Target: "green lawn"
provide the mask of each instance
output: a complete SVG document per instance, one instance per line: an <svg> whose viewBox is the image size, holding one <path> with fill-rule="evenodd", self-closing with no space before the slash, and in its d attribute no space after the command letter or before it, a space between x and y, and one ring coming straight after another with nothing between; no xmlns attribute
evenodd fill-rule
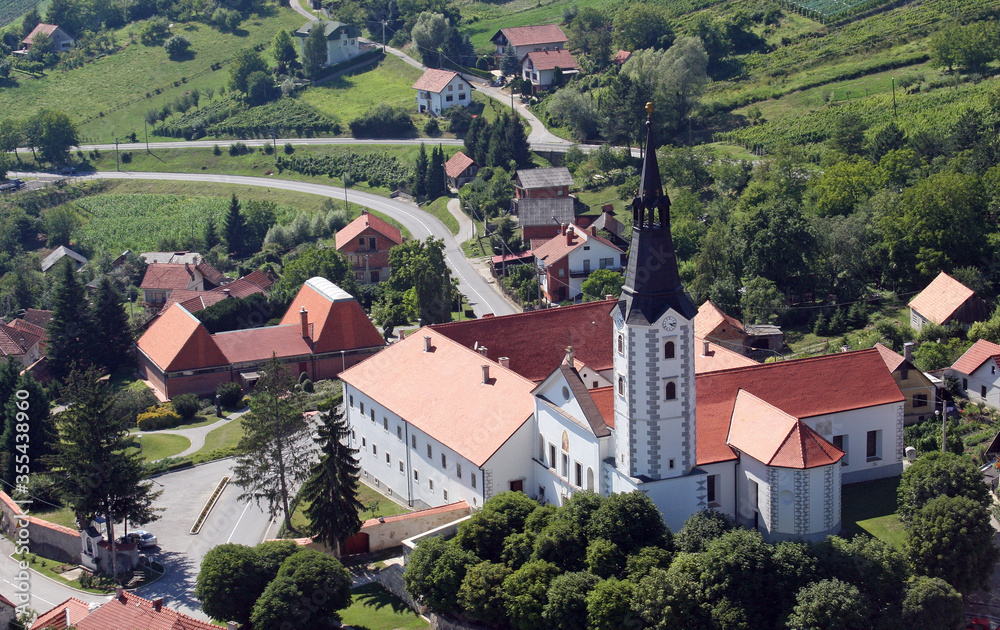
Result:
<svg viewBox="0 0 1000 630"><path fill-rule="evenodd" d="M458 221L447 208L447 204L453 198L450 196L440 197L429 203L422 206L423 210L431 214L440 220L450 230L453 235L457 235L459 231L459 226Z"/></svg>
<svg viewBox="0 0 1000 630"><path fill-rule="evenodd" d="M143 23L126 26L114 33L121 50L72 70L50 70L40 79L16 73L17 86L0 90L0 109L5 115L24 117L41 107L63 110L78 124L83 142L110 142L113 131L121 139L134 131L141 139L144 135L143 113L150 109L159 108L195 88L204 93L207 87L217 90L229 80L228 64L212 71L212 64L229 61L239 49L271 42L277 29L296 30L305 20L286 5L282 7L267 5L267 17L255 17L245 20L236 34L223 33L199 23L175 23L172 31L190 39L192 56L184 61L170 61L162 46L145 46L131 39Z"/></svg>
<svg viewBox="0 0 1000 630"><path fill-rule="evenodd" d="M212 431L207 435L204 447L189 456L193 463L199 463L233 455L235 448L244 434L241 420L237 419Z"/></svg>
<svg viewBox="0 0 1000 630"><path fill-rule="evenodd" d="M414 122L419 130L426 116L416 114L416 93L411 87L422 74L420 70L409 65L392 55L387 55L378 65L351 75L346 75L305 91L300 98L324 113L337 117L344 125L382 103L395 107L401 107L413 112Z"/></svg>
<svg viewBox="0 0 1000 630"><path fill-rule="evenodd" d="M430 628L428 623L380 585L376 584L368 584L352 590L353 600L351 606L340 612L344 625L359 630L405 630Z"/></svg>
<svg viewBox="0 0 1000 630"><path fill-rule="evenodd" d="M137 446L141 444L141 450L144 461L150 462L165 458L174 456L182 452L191 446L191 441L187 438L182 436L162 433L144 434L141 439L137 436L134 442Z"/></svg>
<svg viewBox="0 0 1000 630"><path fill-rule="evenodd" d="M47 510L36 508L32 509L31 515L53 523L77 530L77 525L74 514L71 508L67 507L61 508L50 508Z"/></svg>
<svg viewBox="0 0 1000 630"><path fill-rule="evenodd" d="M897 489L901 478L894 477L867 482L844 485L842 491L842 526L851 535L865 533L889 543L898 548L902 548L906 537L905 531L895 512L897 505Z"/></svg>

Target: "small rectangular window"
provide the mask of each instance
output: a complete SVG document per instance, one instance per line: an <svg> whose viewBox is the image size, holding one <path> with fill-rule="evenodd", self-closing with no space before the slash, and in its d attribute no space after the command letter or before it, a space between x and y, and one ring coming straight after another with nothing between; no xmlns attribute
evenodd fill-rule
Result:
<svg viewBox="0 0 1000 630"><path fill-rule="evenodd" d="M447 467L447 461L446 454L442 452L441 457L441 465L442 469L446 469Z"/></svg>
<svg viewBox="0 0 1000 630"><path fill-rule="evenodd" d="M881 431L874 430L867 432L866 454L869 461L879 459L880 457L880 435Z"/></svg>
<svg viewBox="0 0 1000 630"><path fill-rule="evenodd" d="M391 458L389 453L387 451L386 456L386 462L387 466L391 466Z"/></svg>
<svg viewBox="0 0 1000 630"><path fill-rule="evenodd" d="M550 468L554 470L556 466L556 453L555 446L550 443L549 446L549 461L548 463Z"/></svg>
<svg viewBox="0 0 1000 630"><path fill-rule="evenodd" d="M417 470L415 470L414 469L413 474L414 481L419 481L419 475Z"/></svg>
<svg viewBox="0 0 1000 630"><path fill-rule="evenodd" d="M370 416L371 420L374 424L375 420L376 422L375 417L375 411L376 410L372 409L370 411Z"/></svg>
<svg viewBox="0 0 1000 630"><path fill-rule="evenodd" d="M377 455L377 446L378 445L374 444L372 446L372 451L373 455Z"/></svg>
<svg viewBox="0 0 1000 630"><path fill-rule="evenodd" d="M574 484L578 487L582 487L582 465L578 462L574 462Z"/></svg>
<svg viewBox="0 0 1000 630"><path fill-rule="evenodd" d="M361 441L361 445L363 449L366 449L366 438L364 437L362 437Z"/></svg>
<svg viewBox="0 0 1000 630"><path fill-rule="evenodd" d="M362 416L365 414L364 402L363 401L359 403L360 412Z"/></svg>
<svg viewBox="0 0 1000 630"><path fill-rule="evenodd" d="M456 475L458 479L462 479L462 467L460 463L456 463Z"/></svg>
<svg viewBox="0 0 1000 630"><path fill-rule="evenodd" d="M349 398L349 403L350 407L354 408L354 404L353 395L350 395Z"/></svg>
<svg viewBox="0 0 1000 630"><path fill-rule="evenodd" d="M474 474L471 478L471 484L472 488L476 488L477 486L477 476Z"/></svg>
<svg viewBox="0 0 1000 630"><path fill-rule="evenodd" d="M388 420L385 416L383 419L383 422L384 430L387 431L389 430L389 425Z"/></svg>
<svg viewBox="0 0 1000 630"><path fill-rule="evenodd" d="M987 396L987 388L985 385L981 386L981 396L984 400Z"/></svg>
<svg viewBox="0 0 1000 630"><path fill-rule="evenodd" d="M845 435L835 435L832 439L832 444L839 450L845 453L844 457L841 460L841 465L848 465L847 444L848 444L847 439Z"/></svg>
<svg viewBox="0 0 1000 630"><path fill-rule="evenodd" d="M405 470L404 463L401 459L399 462L399 471L401 474L405 474Z"/></svg>
<svg viewBox="0 0 1000 630"><path fill-rule="evenodd" d="M413 449L417 449L417 439L415 435L414 435L412 436L411 437L411 445Z"/></svg>
<svg viewBox="0 0 1000 630"><path fill-rule="evenodd" d="M433 493L434 489L434 484L433 479L428 478L428 486L429 492Z"/></svg>
<svg viewBox="0 0 1000 630"><path fill-rule="evenodd" d="M710 506L717 503L717 493L716 489L717 475L709 475L707 478L707 501Z"/></svg>
<svg viewBox="0 0 1000 630"><path fill-rule="evenodd" d="M926 394L915 394L913 397L913 407L925 407L928 403L928 399Z"/></svg>
<svg viewBox="0 0 1000 630"><path fill-rule="evenodd" d="M397 426L397 437L401 442L403 439L403 435L402 426Z"/></svg>
<svg viewBox="0 0 1000 630"><path fill-rule="evenodd" d="M429 442L426 447L427 452L427 456L428 458L432 458L433 457L432 452L432 446Z"/></svg>
<svg viewBox="0 0 1000 630"><path fill-rule="evenodd" d="M442 492L443 500L447 502L448 500L448 492L447 490L443 490Z"/></svg>
<svg viewBox="0 0 1000 630"><path fill-rule="evenodd" d="M569 471L569 460L568 455L564 453L562 456L561 476L568 479Z"/></svg>

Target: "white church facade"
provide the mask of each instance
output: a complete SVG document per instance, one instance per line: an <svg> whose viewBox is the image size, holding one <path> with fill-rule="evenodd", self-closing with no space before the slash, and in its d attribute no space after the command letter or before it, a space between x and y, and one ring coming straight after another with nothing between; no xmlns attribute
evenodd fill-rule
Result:
<svg viewBox="0 0 1000 630"><path fill-rule="evenodd" d="M899 475L902 471L904 398L876 349L760 365L694 336L695 309L681 284L670 233L669 201L662 188L652 135L649 130L639 194L633 203L633 233L622 298L564 313L565 331L552 318L550 328L516 344L506 340L547 316L544 311L494 318L467 325L450 324L422 329L342 374L353 446L360 449L363 473L420 508L464 499L474 508L499 491L520 490L541 501L561 504L575 492L593 491L603 495L638 490L648 494L675 532L693 512L710 508L731 515L742 525L758 529L768 539L818 539L841 530L841 484ZM552 345L568 339L547 376L537 370L553 357ZM489 355L500 345L510 356Z"/></svg>

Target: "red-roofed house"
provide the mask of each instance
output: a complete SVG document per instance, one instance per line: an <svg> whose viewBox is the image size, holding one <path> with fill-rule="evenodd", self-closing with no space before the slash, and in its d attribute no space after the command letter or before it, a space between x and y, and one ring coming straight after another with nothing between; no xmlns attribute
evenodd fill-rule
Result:
<svg viewBox="0 0 1000 630"><path fill-rule="evenodd" d="M473 179L474 179L479 169L472 158L468 156L461 151L457 151L445 164L445 171L448 185L453 188L458 189Z"/></svg>
<svg viewBox="0 0 1000 630"><path fill-rule="evenodd" d="M353 267L356 280L360 285L388 280L391 272L389 261L389 249L403 242L401 231L383 220L363 210L361 215L336 233L336 246L338 251L346 256Z"/></svg>
<svg viewBox="0 0 1000 630"><path fill-rule="evenodd" d="M6 361L8 357L14 357L25 369L40 359L42 355L40 345L45 335L38 327L19 320L13 320L10 325L0 322L0 360Z"/></svg>
<svg viewBox="0 0 1000 630"><path fill-rule="evenodd" d="M580 73L580 67L567 49L554 50L533 51L526 54L521 61L522 78L531 83L533 93L552 87L556 81L556 71L557 67L563 76Z"/></svg>
<svg viewBox="0 0 1000 630"><path fill-rule="evenodd" d="M532 243L532 251L537 265L546 272L540 276L541 292L546 300L555 303L573 299L582 294L582 285L594 269L606 269L618 272L622 270L624 253L620 248L604 238L588 232L573 225L563 225L560 234L546 241Z"/></svg>
<svg viewBox="0 0 1000 630"><path fill-rule="evenodd" d="M179 303L163 311L137 342L139 367L144 376L163 397L170 398L183 393L212 394L220 383L236 382L246 389L252 387L258 377L257 368L275 355L295 377L305 372L312 380L333 378L344 369L381 349L385 342L354 298L325 279L316 277L307 281L299 291L279 325L210 334L203 324Z"/></svg>
<svg viewBox="0 0 1000 630"><path fill-rule="evenodd" d="M967 328L970 324L990 318L990 306L971 290L944 272L941 272L933 281L910 302L911 318L911 327L919 331L927 321L940 325L960 324Z"/></svg>
<svg viewBox="0 0 1000 630"><path fill-rule="evenodd" d="M119 588L114 597L106 603L93 607L75 598L71 598L57 605L49 611L40 616L32 626L32 630L41 630L49 628L65 628L70 624L77 630L218 630L218 626L194 618L166 607L162 598L151 601Z"/></svg>
<svg viewBox="0 0 1000 630"><path fill-rule="evenodd" d="M533 383L426 326L382 353L378 353L341 374L347 406L347 418L352 428L351 446L359 450L358 458L366 481L416 507L435 507L463 499L475 509L496 492L528 489L530 470L523 454L532 452Z"/></svg>
<svg viewBox="0 0 1000 630"><path fill-rule="evenodd" d="M934 409L941 410L937 400L937 387L931 379L912 363L912 343L904 343L904 355L900 355L879 342L874 347L880 354L887 368L892 375L905 398L904 407L904 425L907 426L922 422L926 419L934 416Z"/></svg>
<svg viewBox="0 0 1000 630"><path fill-rule="evenodd" d="M262 294L266 297L273 280L263 271L257 270L243 277L216 287L208 291L199 291L183 289L174 289L162 307L164 311L175 303L179 303L190 313L198 312L212 305L229 297L246 298L255 294Z"/></svg>
<svg viewBox="0 0 1000 630"><path fill-rule="evenodd" d="M708 299L699 309L694 322L696 336L713 342L735 352L744 353L746 349L746 342L747 334L742 323L735 318L725 313Z"/></svg>
<svg viewBox="0 0 1000 630"><path fill-rule="evenodd" d="M225 276L206 263L194 265L187 263L180 264L170 263L154 263L148 265L140 286L143 291L143 299L147 304L158 308L164 305L174 290L203 291L210 289L225 281Z"/></svg>
<svg viewBox="0 0 1000 630"><path fill-rule="evenodd" d="M1000 408L1000 346L987 340L979 339L946 371L947 375L961 379L962 388L970 400L986 403L996 408Z"/></svg>
<svg viewBox="0 0 1000 630"><path fill-rule="evenodd" d="M50 37L54 52L60 52L68 50L73 47L75 43L75 39L57 25L39 23L22 41L25 50L29 50L31 46L34 42L35 36L41 34Z"/></svg>
<svg viewBox="0 0 1000 630"><path fill-rule="evenodd" d="M496 54L500 56L504 55L508 46L512 46L518 59L522 59L528 52L550 50L558 50L564 48L568 39L559 26L555 24L546 25L515 27L501 29L491 38L491 42L496 46Z"/></svg>
<svg viewBox="0 0 1000 630"><path fill-rule="evenodd" d="M458 105L469 105L472 100L470 85L454 71L437 69L428 69L424 73L412 87L417 91L416 99L419 113L428 113L438 117L448 108Z"/></svg>
<svg viewBox="0 0 1000 630"><path fill-rule="evenodd" d="M617 65L621 65L627 61L631 57L632 53L623 49L619 49L613 57L611 61L612 63Z"/></svg>

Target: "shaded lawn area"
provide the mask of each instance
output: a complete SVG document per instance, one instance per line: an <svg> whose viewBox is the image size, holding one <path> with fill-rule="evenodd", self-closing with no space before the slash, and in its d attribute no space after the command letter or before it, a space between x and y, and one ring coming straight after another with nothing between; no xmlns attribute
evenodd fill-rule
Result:
<svg viewBox="0 0 1000 630"><path fill-rule="evenodd" d="M898 549L902 549L906 536L905 531L895 512L897 508L897 490L900 480L899 476L867 482L844 485L842 491L842 527L852 536L861 533L865 533L891 544Z"/></svg>
<svg viewBox="0 0 1000 630"><path fill-rule="evenodd" d="M377 584L368 584L352 590L353 600L351 606L341 612L342 619L345 626L359 630L404 630L430 628L429 624L406 606L403 602Z"/></svg>
<svg viewBox="0 0 1000 630"><path fill-rule="evenodd" d="M383 516L391 516L406 513L412 511L401 506L362 483L358 483L358 499L366 507L358 514L362 522L368 519ZM292 531L284 533L286 538L298 537L310 533L311 529L309 522L305 515L305 511L311 503L305 500L299 500L295 508L291 519Z"/></svg>

